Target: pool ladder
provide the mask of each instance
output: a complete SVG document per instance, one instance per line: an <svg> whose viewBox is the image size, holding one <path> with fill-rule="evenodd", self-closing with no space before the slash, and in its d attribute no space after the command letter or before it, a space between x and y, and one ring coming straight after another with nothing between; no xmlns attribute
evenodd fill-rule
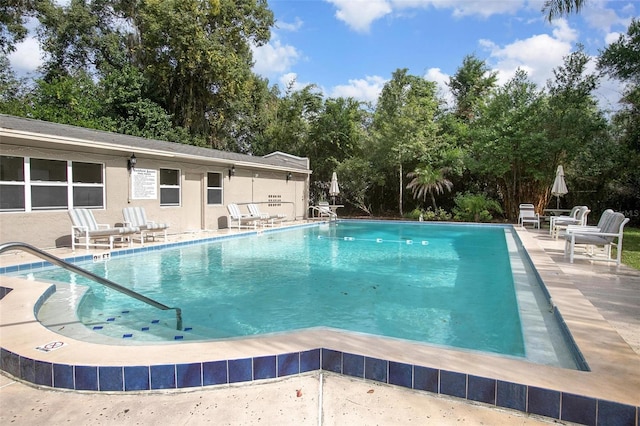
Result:
<svg viewBox="0 0 640 426"><path fill-rule="evenodd" d="M169 307L163 304L138 293L132 290L99 276L48 253L28 244L19 242L11 242L0 245L0 254L9 250L20 250L29 253L49 262L54 265L58 266L85 277L105 286L115 290L149 305L161 310L176 310L176 316L177 330L182 330L182 316L181 309L177 307Z"/></svg>

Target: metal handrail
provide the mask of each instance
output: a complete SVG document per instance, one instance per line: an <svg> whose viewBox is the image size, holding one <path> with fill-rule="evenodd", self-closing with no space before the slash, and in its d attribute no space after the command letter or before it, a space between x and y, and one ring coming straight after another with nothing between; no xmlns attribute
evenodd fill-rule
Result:
<svg viewBox="0 0 640 426"><path fill-rule="evenodd" d="M111 281L72 264L28 244L19 242L11 242L0 245L0 254L8 250L21 250L27 252L45 260L55 265L71 271L97 282L101 284L154 307L163 310L176 310L177 330L182 330L182 316L181 309L177 307L169 307L165 305Z"/></svg>

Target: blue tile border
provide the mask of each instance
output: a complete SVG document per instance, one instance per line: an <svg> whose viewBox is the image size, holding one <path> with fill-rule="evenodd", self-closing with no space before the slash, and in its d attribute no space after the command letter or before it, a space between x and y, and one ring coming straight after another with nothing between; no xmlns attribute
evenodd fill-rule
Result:
<svg viewBox="0 0 640 426"><path fill-rule="evenodd" d="M96 366L60 364L30 359L0 347L0 368L8 374L43 387L84 391L145 391L167 389L185 389L272 379L316 371L326 371L411 389L452 396L493 406L546 416L554 419L589 425L638 426L640 407L517 383L513 383L480 376L381 359L325 348L247 358L182 364L174 364L126 366Z"/></svg>

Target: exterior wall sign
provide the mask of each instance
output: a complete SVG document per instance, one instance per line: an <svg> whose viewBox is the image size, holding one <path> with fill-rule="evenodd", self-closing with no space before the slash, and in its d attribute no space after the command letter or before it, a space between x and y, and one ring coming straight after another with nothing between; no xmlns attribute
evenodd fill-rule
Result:
<svg viewBox="0 0 640 426"><path fill-rule="evenodd" d="M151 169L140 169L136 168L131 171L131 199L157 199L157 186L158 177L157 170Z"/></svg>

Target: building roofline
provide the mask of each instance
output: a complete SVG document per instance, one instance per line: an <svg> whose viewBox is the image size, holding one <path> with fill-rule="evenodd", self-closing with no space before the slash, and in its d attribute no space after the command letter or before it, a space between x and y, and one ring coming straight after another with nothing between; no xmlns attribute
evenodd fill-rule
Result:
<svg viewBox="0 0 640 426"><path fill-rule="evenodd" d="M163 141L80 127L0 114L0 140L5 137L27 140L36 140L47 143L127 153L132 152L139 154L157 157L204 161L219 164L231 165L261 169L271 169L301 173L310 174L308 159L284 153L277 152L261 157L172 142Z"/></svg>

